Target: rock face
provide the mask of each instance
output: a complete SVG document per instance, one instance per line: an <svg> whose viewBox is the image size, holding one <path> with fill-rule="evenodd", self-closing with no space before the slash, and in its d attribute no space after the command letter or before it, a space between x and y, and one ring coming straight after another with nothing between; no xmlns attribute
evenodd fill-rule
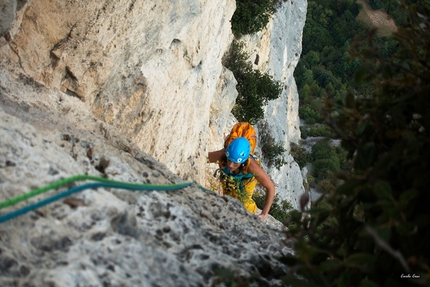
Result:
<svg viewBox="0 0 430 287"><path fill-rule="evenodd" d="M204 166L204 157L209 130L208 126L210 105L223 69L221 59L231 39L230 20L235 8L234 1L143 1L61 1L31 0L19 11L14 26L9 32L9 42L2 38L0 56L11 64L20 66L23 74L48 87L84 101L97 118L121 131L144 151L164 163L174 172L186 178L202 179L200 168Z"/></svg>
<svg viewBox="0 0 430 287"><path fill-rule="evenodd" d="M293 76L294 70L299 60L302 48L302 33L306 18L307 0L286 1L278 10L265 31L241 38L247 45L250 56L255 68L268 73L276 80L280 81L284 88L280 97L276 100L270 101L265 108L265 119L260 122L265 122L276 143L282 143L286 151L283 157L285 163L279 170L275 167L265 167L276 185L276 191L280 199L287 199L296 210L299 206L299 198L304 191L302 171L290 153L290 143L298 143L300 139L300 122L298 114L299 99L296 84ZM262 150L256 149L260 154Z"/></svg>
<svg viewBox="0 0 430 287"><path fill-rule="evenodd" d="M8 32L8 37L0 39L0 56L7 66L18 66L21 73L51 89L58 90L85 103L95 117L119 130L142 150L165 164L173 172L185 178L204 182L205 156L208 150L219 149L225 136L236 121L230 112L236 98L235 81L231 73L222 67L221 59L232 39L230 20L235 8L234 1L175 1L175 3L154 1L60 1L32 0L30 1L6 1L3 8L13 11L15 6L18 11L14 25ZM266 31L252 36L249 42L252 59L259 57L257 68L273 74L274 78L283 82L285 88L280 99L272 102L266 107L266 118L277 141L284 142L287 152L285 156L286 165L279 171L274 169L268 170L278 187L278 194L294 203L298 194L303 188L302 179L297 166L288 152L290 142L297 142L300 136L298 125L298 97L293 76L293 72L301 52L301 38L306 12L306 0L283 2ZM3 20L5 26L10 25L10 17Z"/></svg>
<svg viewBox="0 0 430 287"><path fill-rule="evenodd" d="M282 286L279 278L289 271L275 258L291 251L282 231L271 227L247 212L237 200L206 192L195 185L175 191L130 191L112 188L88 189L0 224L0 286L210 286L222 283L224 279L215 272L221 268L233 272L235 280L257 274L260 278L251 286ZM24 76L15 78L2 68L0 80L0 202L70 176L80 174L103 176L114 180L136 183L169 184L183 182L181 178L173 174L162 164L142 152L113 127L93 117L79 99L66 96L60 92L54 92ZM68 188L62 187L1 210L1 216L30 204L50 197Z"/></svg>
<svg viewBox="0 0 430 287"><path fill-rule="evenodd" d="M4 37L9 38L10 35L7 35L8 32L12 27L13 26L16 14L16 11L21 9L25 4L28 0L0 0L0 37L6 36Z"/></svg>
<svg viewBox="0 0 430 287"><path fill-rule="evenodd" d="M230 21L235 9L235 2L230 0L144 1L5 0L0 2L0 95L0 202L64 178L78 174L96 175L115 180L139 183L168 184L186 181L204 182L207 151L221 148L224 137L236 121L230 112L237 96L235 76L222 66L221 59L232 40ZM194 185L177 191L161 191L135 192L110 188L87 189L73 196L0 224L0 286L212 286L223 282L215 271L220 268L231 270L236 281L256 274L259 278L252 286L280 286L279 277L289 272L275 258L291 251L278 222L261 222L247 212L237 200L207 193ZM267 30L249 38L249 48L261 59L256 67L271 74L285 85L282 97L266 106L266 117L277 141L284 141L286 149L299 138L297 110L298 98L292 74L301 50L301 34L305 20L306 0L284 2ZM268 170L277 185L277 193L295 203L302 186L297 166L290 155L285 154L287 163L280 171ZM56 190L0 210L0 216L60 192Z"/></svg>

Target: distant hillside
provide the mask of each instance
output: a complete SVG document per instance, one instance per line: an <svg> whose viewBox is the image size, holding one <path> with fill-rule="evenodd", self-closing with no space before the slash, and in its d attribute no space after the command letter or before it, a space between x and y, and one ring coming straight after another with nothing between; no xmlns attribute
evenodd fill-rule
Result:
<svg viewBox="0 0 430 287"><path fill-rule="evenodd" d="M367 24L374 28L376 28L379 36L388 36L392 33L397 31L397 27L392 17L387 14L384 9L375 10L368 4L366 0L358 0L357 2L361 4L363 8L360 11L359 15L357 16L357 20L362 21Z"/></svg>

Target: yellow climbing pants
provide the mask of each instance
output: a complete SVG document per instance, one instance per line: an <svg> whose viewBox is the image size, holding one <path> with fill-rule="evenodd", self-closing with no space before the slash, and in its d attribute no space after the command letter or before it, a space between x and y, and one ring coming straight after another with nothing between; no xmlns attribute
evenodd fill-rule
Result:
<svg viewBox="0 0 430 287"><path fill-rule="evenodd" d="M238 192L237 189L228 189L226 185L222 183L223 191L223 195L227 195L238 199L243 203L245 208L250 212L254 214L257 209L257 205L252 198L255 188L258 183L258 182L255 177L251 177L253 178L242 180L242 185L244 189L243 193Z"/></svg>

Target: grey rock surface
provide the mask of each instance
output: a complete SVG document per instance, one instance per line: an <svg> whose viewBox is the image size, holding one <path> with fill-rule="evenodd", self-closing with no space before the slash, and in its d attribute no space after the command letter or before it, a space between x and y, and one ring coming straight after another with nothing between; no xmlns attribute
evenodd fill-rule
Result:
<svg viewBox="0 0 430 287"><path fill-rule="evenodd" d="M16 0L1 0L0 3L0 37L3 37L13 25L13 20L14 22L15 17L17 2Z"/></svg>
<svg viewBox="0 0 430 287"><path fill-rule="evenodd" d="M230 270L237 281L255 275L257 279L250 286L282 286L281 277L289 272L276 258L291 251L291 244L280 229L268 225L247 212L237 200L209 193L194 185L177 191L131 191L109 188L87 189L0 224L0 286L222 286L224 280L217 273L218 268ZM12 73L0 66L0 202L28 192L61 179L80 174L100 176L115 180L136 183L167 184L184 182L181 178L173 174L162 164L142 152L115 129L91 116L84 103L59 91L54 92L22 75ZM0 216L54 195L74 185L68 186L42 194L20 203L0 210ZM75 187L84 183L74 183Z"/></svg>
<svg viewBox="0 0 430 287"><path fill-rule="evenodd" d="M227 0L129 1L98 1L0 0L0 203L62 179L81 174L102 177L122 182L152 184L171 184L194 180L202 184L206 179L206 152L221 146L225 135L236 120L230 112L237 96L236 81L231 73L222 66L222 58L233 38L230 21L235 9L235 2ZM84 190L0 224L0 286L223 286L227 277L244 284L247 277L256 276L250 286L283 286L280 278L290 271L277 260L280 256L292 252L290 240L285 238L283 225L270 216L263 222L247 212L237 200L209 193L194 185L175 191L134 191L102 187ZM263 37L255 53L259 53L264 70L273 71L276 78L288 83L288 100L273 105L284 110L289 109L288 117L267 113L267 117L279 117L286 143L295 141L298 135L294 130L297 112L296 93L292 75L301 50L301 36L305 18L306 0L286 1L272 21L270 37ZM90 182L74 182L0 210L0 217L70 189ZM293 182L301 183L301 177L282 172L273 177L280 194ZM223 277L218 270L230 270Z"/></svg>

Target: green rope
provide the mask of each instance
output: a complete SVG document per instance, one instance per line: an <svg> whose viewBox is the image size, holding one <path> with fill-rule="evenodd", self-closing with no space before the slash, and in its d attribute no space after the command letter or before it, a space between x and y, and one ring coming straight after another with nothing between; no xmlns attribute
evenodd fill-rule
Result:
<svg viewBox="0 0 430 287"><path fill-rule="evenodd" d="M159 185L151 184L141 184L124 182L112 180L95 176L83 175L76 175L53 183L43 187L39 188L27 193L10 199L0 203L0 209L13 205L30 198L46 192L50 190L55 189L68 184L78 181L91 180L100 182L116 184L120 184L126 187L139 189L143 186L147 186L147 189L156 190L170 190L176 187L182 186L182 184L157 184ZM198 185L202 189L206 191L204 188Z"/></svg>
<svg viewBox="0 0 430 287"><path fill-rule="evenodd" d="M36 203L3 215L0 215L0 223L10 220L17 217L53 202L77 192L81 191L85 189L92 189L100 187L109 188L115 188L133 190L145 191L153 190L153 185L147 185L143 184L138 186L125 185L120 182L116 183L96 182L98 183L91 183L78 186L62 192L59 194L50 197ZM163 187L163 190L174 190L184 188L194 183L191 182L185 182L187 183L174 184Z"/></svg>

